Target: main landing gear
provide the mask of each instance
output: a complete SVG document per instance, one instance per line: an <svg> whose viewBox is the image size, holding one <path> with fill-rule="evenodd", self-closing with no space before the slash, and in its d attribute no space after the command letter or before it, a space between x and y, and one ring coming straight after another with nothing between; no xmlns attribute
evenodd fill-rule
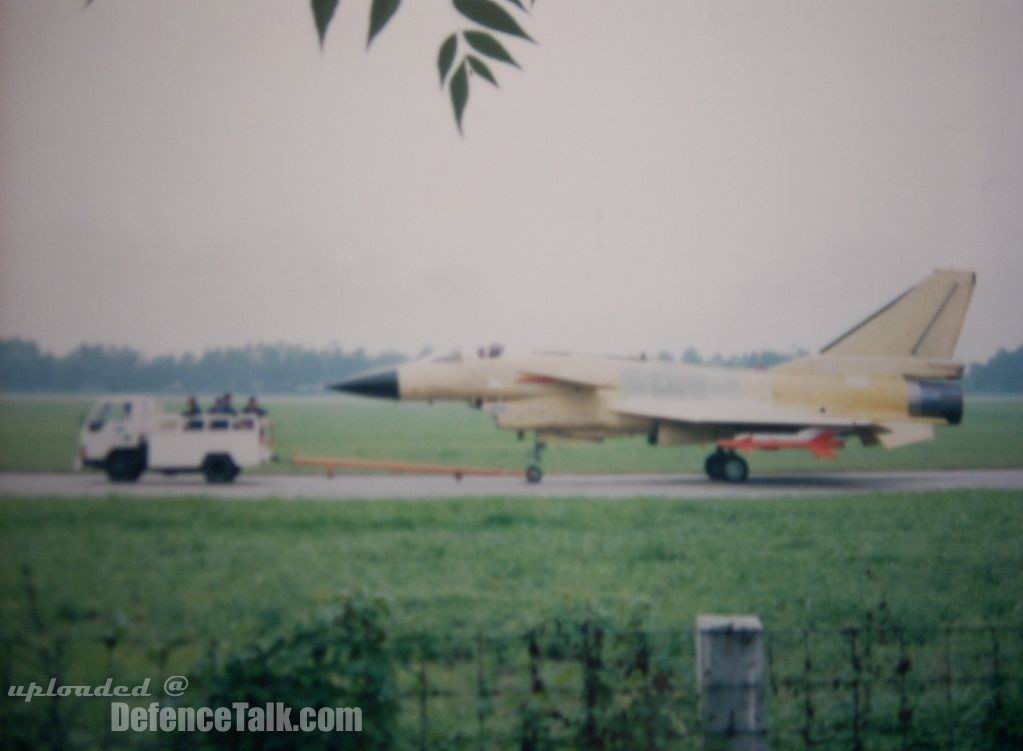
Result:
<svg viewBox="0 0 1023 751"><path fill-rule="evenodd" d="M748 478L749 470L747 462L739 455L733 451L725 451L719 448L708 457L705 463L705 472L711 480L738 483L744 482Z"/></svg>
<svg viewBox="0 0 1023 751"><path fill-rule="evenodd" d="M528 483L532 484L536 484L540 483L543 477L543 472L540 465L543 450L547 445L537 438L529 455L529 462L527 466L525 475Z"/></svg>

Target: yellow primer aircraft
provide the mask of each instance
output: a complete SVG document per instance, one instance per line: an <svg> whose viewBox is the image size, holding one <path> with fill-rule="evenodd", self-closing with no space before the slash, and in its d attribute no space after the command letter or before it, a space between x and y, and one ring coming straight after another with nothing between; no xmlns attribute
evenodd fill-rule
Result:
<svg viewBox="0 0 1023 751"><path fill-rule="evenodd" d="M710 444L717 446L704 465L709 478L739 483L748 477L748 465L738 451L804 449L821 458L833 458L848 437L858 437L863 445L893 448L932 439L936 424L959 424L964 406L959 382L965 366L952 358L975 284L973 271L938 270L816 353L766 370L739 370L630 359L548 354L503 358L497 349L471 360L456 356L430 361L420 361L361 375L330 387L342 392L394 399L464 401L491 414L499 428L517 431L521 440L527 431L536 433L526 477L531 483L541 481L540 455L548 439L598 441L615 436L646 435L651 445Z"/></svg>

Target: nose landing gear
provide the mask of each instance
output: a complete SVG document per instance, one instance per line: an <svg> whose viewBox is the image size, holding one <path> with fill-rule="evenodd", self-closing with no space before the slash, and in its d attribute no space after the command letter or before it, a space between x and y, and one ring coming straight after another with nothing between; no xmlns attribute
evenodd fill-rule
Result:
<svg viewBox="0 0 1023 751"><path fill-rule="evenodd" d="M719 448L705 460L705 472L711 480L738 483L744 482L748 478L749 470L747 462L739 455L733 451L725 451Z"/></svg>
<svg viewBox="0 0 1023 751"><path fill-rule="evenodd" d="M546 448L546 444L537 439L529 455L529 463L526 469L526 478L528 483L533 484L537 484L541 482L543 477L543 472L540 465L542 456L543 449Z"/></svg>

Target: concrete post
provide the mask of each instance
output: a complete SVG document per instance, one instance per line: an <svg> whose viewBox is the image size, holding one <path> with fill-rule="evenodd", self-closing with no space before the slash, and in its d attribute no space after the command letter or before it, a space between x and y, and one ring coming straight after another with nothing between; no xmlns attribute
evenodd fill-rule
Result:
<svg viewBox="0 0 1023 751"><path fill-rule="evenodd" d="M732 751L767 751L764 713L765 657L763 625L757 616L727 616L699 615L696 626L696 662L698 690L701 696L701 720L705 748Z"/></svg>

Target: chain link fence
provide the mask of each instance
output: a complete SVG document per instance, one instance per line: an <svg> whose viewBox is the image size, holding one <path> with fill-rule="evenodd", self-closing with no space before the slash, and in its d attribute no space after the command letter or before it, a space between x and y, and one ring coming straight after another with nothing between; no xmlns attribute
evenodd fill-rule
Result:
<svg viewBox="0 0 1023 751"><path fill-rule="evenodd" d="M772 748L881 749L1000 749L1023 746L1023 626L999 625L910 626L876 623L868 617L862 625L833 629L773 630L766 633L769 664L769 734Z"/></svg>
<svg viewBox="0 0 1023 751"><path fill-rule="evenodd" d="M693 628L651 629L638 622L621 627L601 618L550 620L524 632L397 633L377 601L354 597L332 613L303 626L227 653L214 640L149 645L122 631L115 637L100 624L44 616L34 603L17 629L8 622L0 636L0 670L8 686L34 681L99 685L108 678L126 686L151 677L155 695L167 674L184 672L193 681L183 702L200 705L240 701L277 701L299 706L363 706L366 734L302 737L303 747L425 749L704 749ZM777 749L1023 749L1023 625L1001 624L909 626L869 614L855 625L765 630L766 747ZM183 734L110 734L107 702L88 698L38 698L30 703L6 695L0 715L0 748L195 747L288 748L294 735L275 746L268 734L180 738Z"/></svg>

